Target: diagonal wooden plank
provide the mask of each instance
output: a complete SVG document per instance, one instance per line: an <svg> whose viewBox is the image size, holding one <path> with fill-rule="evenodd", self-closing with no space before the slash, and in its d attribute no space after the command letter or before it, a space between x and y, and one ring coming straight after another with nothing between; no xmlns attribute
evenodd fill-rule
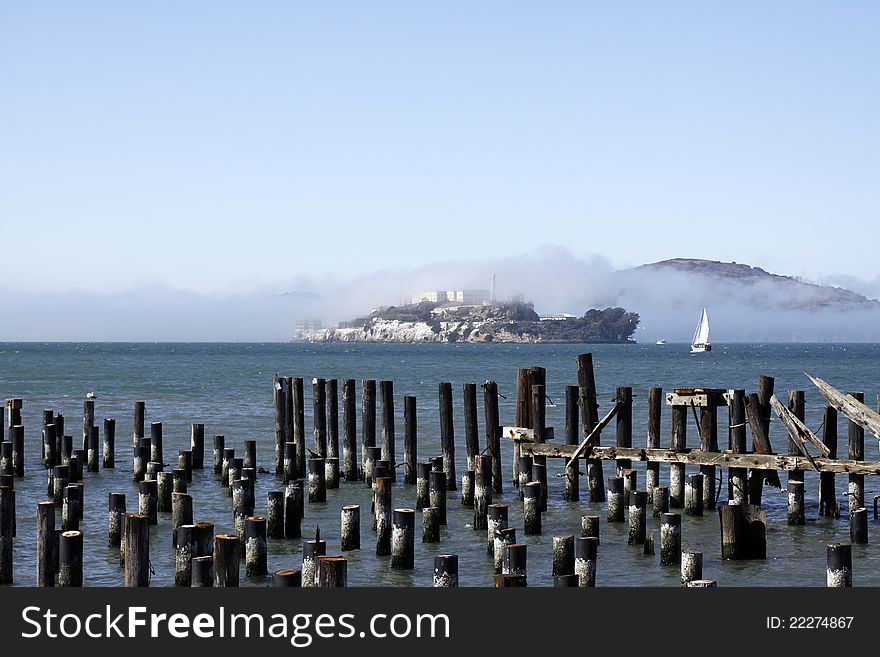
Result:
<svg viewBox="0 0 880 657"><path fill-rule="evenodd" d="M593 429L590 433L577 448L566 464L566 468L573 463L576 463L577 459L584 456L588 456L593 447L592 442L596 436L600 434L602 429L606 426L623 405L622 400L618 399L613 407Z"/></svg>
<svg viewBox="0 0 880 657"><path fill-rule="evenodd" d="M770 399L770 404L774 411L788 431L794 443L805 457L813 464L813 459L806 449L806 436L810 430L803 426L793 413L780 402L775 394Z"/></svg>
<svg viewBox="0 0 880 657"><path fill-rule="evenodd" d="M851 396L843 393L826 382L805 372L804 374L813 382L832 407L839 411L852 421L870 432L880 440L880 415Z"/></svg>

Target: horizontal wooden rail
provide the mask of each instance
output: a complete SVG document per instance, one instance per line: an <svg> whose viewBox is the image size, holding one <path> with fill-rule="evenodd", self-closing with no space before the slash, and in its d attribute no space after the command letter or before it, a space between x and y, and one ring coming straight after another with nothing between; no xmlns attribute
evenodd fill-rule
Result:
<svg viewBox="0 0 880 657"><path fill-rule="evenodd" d="M704 452L698 449L694 449L678 452L666 449L627 448L609 446L610 447L594 447L589 458L606 460L625 459L640 461L670 462L697 465L711 465L729 468L750 468L766 470L782 470L789 471L798 470L873 475L880 475L880 462L813 458L816 467L803 455L764 455L752 453L736 454L730 451ZM578 449L578 445L564 445L521 443L522 450L531 455L570 459Z"/></svg>

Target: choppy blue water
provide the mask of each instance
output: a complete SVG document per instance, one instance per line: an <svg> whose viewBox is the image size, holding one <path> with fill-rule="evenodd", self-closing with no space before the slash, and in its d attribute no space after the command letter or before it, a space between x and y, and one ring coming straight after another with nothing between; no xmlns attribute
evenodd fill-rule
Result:
<svg viewBox="0 0 880 657"><path fill-rule="evenodd" d="M245 439L257 439L259 465L271 470L274 449L272 387L273 373L306 377L307 434L311 428L310 377L358 379L370 378L394 380L399 453L402 449L402 396L414 394L418 398L419 458L439 454L437 382L452 381L454 389L458 475L466 468L460 384L494 379L499 384L502 423L511 425L517 368L539 364L547 369L547 393L556 405L547 408L547 424L563 429L564 386L576 383L575 355L592 351L602 414L609 409L616 386L634 387L634 445L645 445L647 387L657 384L665 389L684 386L741 387L754 392L759 374L774 375L780 399L789 388L806 390L806 423L816 430L821 421L824 402L802 372L818 375L844 391L864 391L867 404L877 403L880 350L879 344L718 344L710 354L690 355L688 345L486 345L300 344L0 343L0 398L22 397L26 440L26 477L16 482L18 533L15 545L16 584L35 583L35 504L46 498L46 476L39 462L41 412L46 407L62 413L76 445L81 439L82 400L87 391L96 391L96 423L109 416L117 420L117 469L85 474L85 585L120 585L122 577L116 550L106 547L106 509L108 492L126 492L130 509L137 502L136 488L131 479L131 429L133 401L146 401L146 422L163 421L165 458L189 447L190 422L204 422L208 459L213 434L224 433L227 446L242 448ZM718 580L720 586L755 585L824 585L826 543L849 540L848 521L817 518L818 478L807 473L807 525L786 527L784 493L765 488L764 503L768 513L768 559L764 562L721 562L719 520L714 512L701 518L683 517L682 547L704 551L704 577ZM430 585L434 554L458 553L461 586L491 586L492 564L485 550L485 532L470 529L472 510L461 506L456 492L448 494L449 521L439 544L423 545L417 529L415 571L391 571L388 557L376 557L369 522L370 494L362 485L343 481L339 490L329 490L326 504L307 504L303 533L310 535L319 523L330 554L339 553L339 515L342 505L357 503L362 507L362 551L349 552L349 585ZM549 503L542 536L522 537L521 507L513 487L507 482L500 501L510 504L510 526L519 527L518 538L528 544L530 585L551 585L550 548L553 535L579 532L581 514L595 513L603 517L597 585L679 585L678 569L659 567L659 557L646 557L626 543L626 525L605 523L603 505L563 502L558 463L551 460ZM214 521L218 532L232 530L231 501L209 470L196 472L188 491L193 494L195 519ZM173 585L170 514L161 513L159 525L151 528L152 585ZM880 585L876 546L854 546L855 585ZM301 565L300 540L271 540L268 570ZM256 513L265 512L266 491L281 486L271 474L258 476ZM415 505L415 487L395 484L394 507ZM770 436L776 450L785 451L787 438L776 422ZM866 435L866 459L878 460L877 439ZM726 445L726 412L719 413L719 442ZM503 472L510 473L511 444L504 444ZM866 479L867 504L878 491L876 480ZM845 501L846 477L837 475L838 500ZM840 419L840 453L846 454L846 424ZM663 441L668 445L669 409L664 406ZM242 578L242 585L265 585L267 581ZM695 446L697 433L691 425L688 445ZM644 481L644 465L637 464L640 487ZM658 529L658 521L649 516L647 529ZM880 525L871 520L871 540ZM669 477L664 465L660 479Z"/></svg>

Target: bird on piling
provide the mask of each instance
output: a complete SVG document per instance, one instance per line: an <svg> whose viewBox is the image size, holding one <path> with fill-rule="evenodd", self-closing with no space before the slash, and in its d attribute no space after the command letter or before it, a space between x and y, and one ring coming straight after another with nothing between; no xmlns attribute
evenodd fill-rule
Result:
<svg viewBox="0 0 880 657"><path fill-rule="evenodd" d="M96 394L92 391L90 391L86 393L86 399L89 400L93 400L97 399L97 398Z"/></svg>

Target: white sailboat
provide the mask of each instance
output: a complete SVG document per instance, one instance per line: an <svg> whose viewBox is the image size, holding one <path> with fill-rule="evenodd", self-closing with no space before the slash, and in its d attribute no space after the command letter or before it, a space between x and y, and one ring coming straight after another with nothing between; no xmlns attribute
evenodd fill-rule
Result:
<svg viewBox="0 0 880 657"><path fill-rule="evenodd" d="M701 316L695 331L691 346L691 353L699 353L711 351L711 344L709 340L709 322L707 313L705 308L703 308Z"/></svg>

